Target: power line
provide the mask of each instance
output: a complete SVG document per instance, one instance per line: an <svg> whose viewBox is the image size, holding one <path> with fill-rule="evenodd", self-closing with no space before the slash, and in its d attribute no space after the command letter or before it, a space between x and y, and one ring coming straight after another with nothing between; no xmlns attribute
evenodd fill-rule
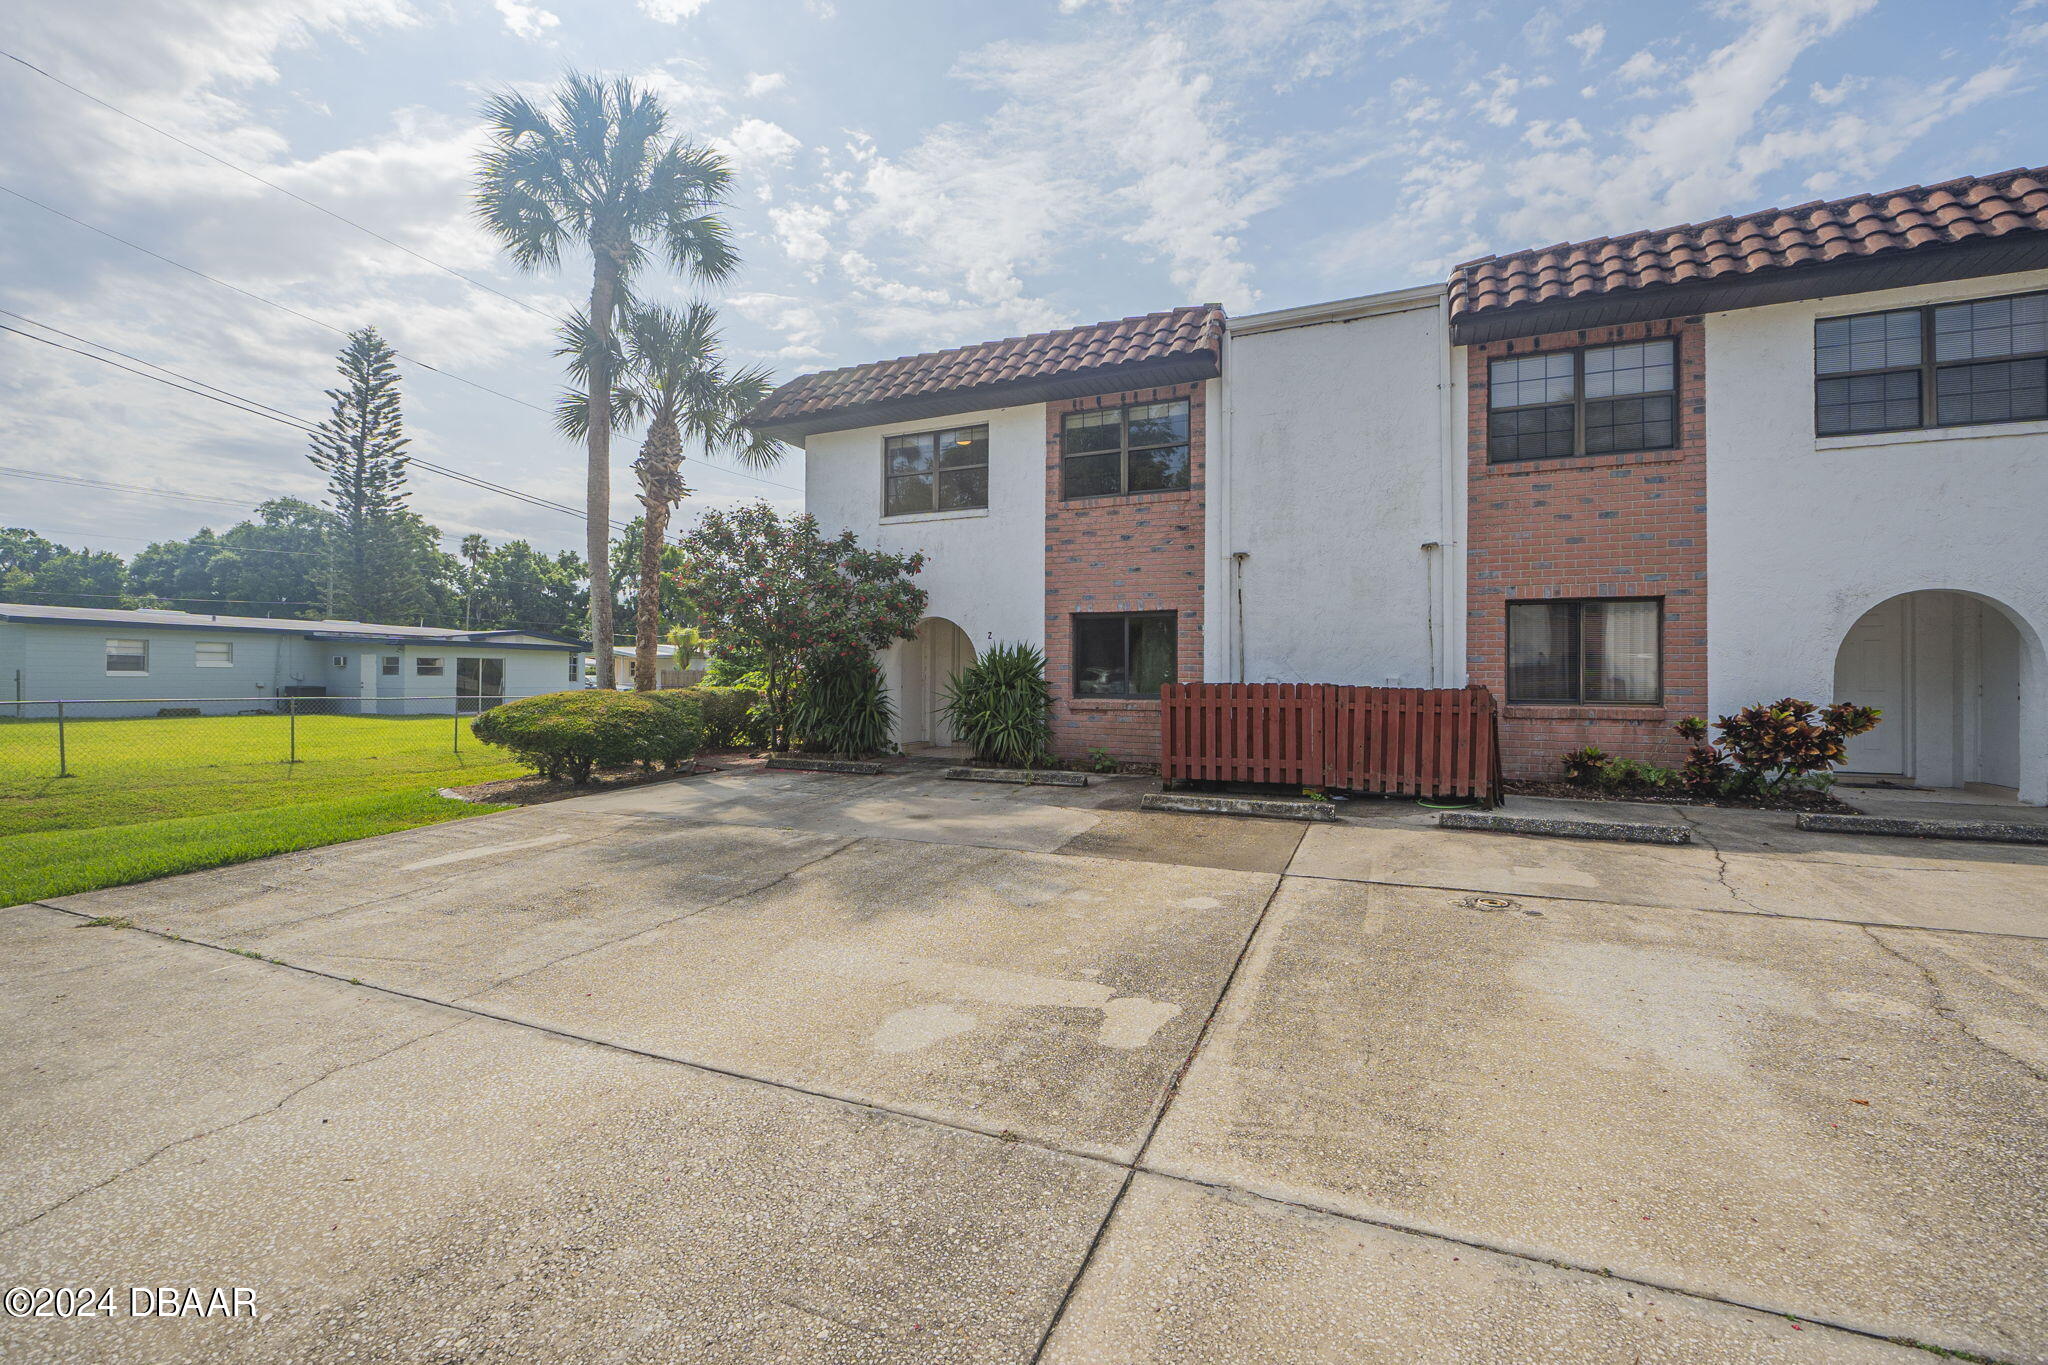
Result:
<svg viewBox="0 0 2048 1365"><path fill-rule="evenodd" d="M73 224L220 287L342 336L350 335L345 328L268 297L221 279L77 217L1 183L0 191ZM493 388L459 374L394 350L393 354L406 363L456 381L479 391L546 415L548 410L541 406ZM698 461L710 468L764 485L802 493L801 488L757 475L748 471L713 462L706 456ZM1 50L0 56L12 56Z"/></svg>
<svg viewBox="0 0 2048 1365"><path fill-rule="evenodd" d="M245 510L256 510L261 504L156 487L97 480L81 476L57 474L20 469L12 466L0 466L0 476L11 477L68 485L142 494L154 497L218 504Z"/></svg>
<svg viewBox="0 0 2048 1365"><path fill-rule="evenodd" d="M197 269L72 215L5 185L0 185L0 191L85 229L215 285L289 314L299 319L343 336L349 335L348 329ZM532 410L546 414L545 408L395 350L394 354L407 363Z"/></svg>
<svg viewBox="0 0 2048 1365"><path fill-rule="evenodd" d="M317 434L318 428L288 413L149 362L140 362L162 371L161 375L128 366L102 355L2 324L0 330L108 365L113 368L162 385L307 434ZM560 512L580 518L585 514L581 510L430 462L408 454L408 463L483 490L497 493L542 509ZM617 529L625 529L626 524L607 517L607 523Z"/></svg>
<svg viewBox="0 0 2048 1365"><path fill-rule="evenodd" d="M549 316L546 312L523 300L456 270L378 232L326 206L288 189L171 132L123 110L11 52L0 50L0 55L119 116L160 135L210 160L389 245L466 283L543 317Z"/></svg>

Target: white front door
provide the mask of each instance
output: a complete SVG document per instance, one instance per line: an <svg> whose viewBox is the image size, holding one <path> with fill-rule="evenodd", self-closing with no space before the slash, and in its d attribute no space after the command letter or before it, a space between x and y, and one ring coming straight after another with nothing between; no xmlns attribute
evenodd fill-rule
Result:
<svg viewBox="0 0 2048 1365"><path fill-rule="evenodd" d="M934 618L926 623L923 642L925 653L923 663L926 702L927 732L933 744L946 747L956 741L948 716L944 710L951 680L974 661L973 649L964 632L950 622Z"/></svg>
<svg viewBox="0 0 2048 1365"><path fill-rule="evenodd" d="M2015 789L2019 784L2022 639L2012 624L1998 609L1984 604L1980 609L1980 652L1978 755L1976 781Z"/></svg>
<svg viewBox="0 0 2048 1365"><path fill-rule="evenodd" d="M1907 775L1908 688L1907 667L1907 602L1896 598L1877 607L1860 619L1847 636L1837 657L1835 699L1879 708L1884 716L1874 729L1849 741L1842 770L1859 773Z"/></svg>

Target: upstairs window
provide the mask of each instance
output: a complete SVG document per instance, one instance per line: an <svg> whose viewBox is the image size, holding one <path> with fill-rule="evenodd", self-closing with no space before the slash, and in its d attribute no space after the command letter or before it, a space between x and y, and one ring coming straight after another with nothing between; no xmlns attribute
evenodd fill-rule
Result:
<svg viewBox="0 0 2048 1365"><path fill-rule="evenodd" d="M1816 434L1826 436L2048 418L2048 292L1817 320L1815 326Z"/></svg>
<svg viewBox="0 0 2048 1365"><path fill-rule="evenodd" d="M1189 403L1185 400L1075 411L1062 419L1063 499L1188 489L1191 481Z"/></svg>
<svg viewBox="0 0 2048 1365"><path fill-rule="evenodd" d="M987 508L988 502L989 428L984 425L886 437L884 453L884 516Z"/></svg>
<svg viewBox="0 0 2048 1365"><path fill-rule="evenodd" d="M148 655L149 649L148 641L140 639L106 639L105 644L105 671L110 674L147 674L149 667Z"/></svg>
<svg viewBox="0 0 2048 1365"><path fill-rule="evenodd" d="M1662 700L1661 599L1593 599L1514 602L1507 606L1508 667L1507 698L1510 703L1600 704L1604 705L1657 704Z"/></svg>
<svg viewBox="0 0 2048 1365"><path fill-rule="evenodd" d="M1494 360L1489 367L1488 459L1495 463L1672 448L1676 443L1675 343L1668 338L1572 351L1529 354Z"/></svg>
<svg viewBox="0 0 2048 1365"><path fill-rule="evenodd" d="M197 641L195 645L195 667L233 667L233 643L229 641Z"/></svg>

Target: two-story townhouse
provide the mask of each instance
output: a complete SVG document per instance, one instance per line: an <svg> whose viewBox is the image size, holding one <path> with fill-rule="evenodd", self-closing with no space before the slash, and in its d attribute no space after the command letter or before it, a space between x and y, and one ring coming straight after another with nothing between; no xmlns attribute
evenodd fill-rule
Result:
<svg viewBox="0 0 2048 1365"><path fill-rule="evenodd" d="M1225 678L1430 685L1459 672L1455 541L1457 482L1447 464L1449 403L1434 401L1448 369L1440 286L1232 320L1211 304L808 375L781 387L752 417L757 429L805 446L807 506L828 529L850 528L881 548L926 553L930 618L883 659L905 748L951 742L942 712L946 681L992 643L1027 642L1046 654L1056 752L1077 759L1098 748L1125 760L1157 757L1161 683ZM1252 378L1231 388L1220 380L1227 367Z"/></svg>
<svg viewBox="0 0 2048 1365"><path fill-rule="evenodd" d="M1509 775L1546 776L1562 753L1584 743L1669 764L1684 750L1671 723L1788 695L1879 705L1886 720L1850 747L1847 770L1937 787L1980 785L2044 804L2048 799L2048 169L2019 170L1492 257L1458 267L1451 280L1450 335L1468 383L1468 674L1500 696Z"/></svg>
<svg viewBox="0 0 2048 1365"><path fill-rule="evenodd" d="M1435 285L1238 318L1201 306L801 377L771 395L754 424L806 446L808 507L828 526L928 556L933 619L886 660L904 744L944 743L943 681L990 642L1023 639L1047 652L1060 753L1157 754L1157 686L1168 679L1488 686L1500 700L1508 775L1546 778L1578 746L1670 764L1683 754L1673 723L1791 694L1880 705L1887 721L1850 751L1851 770L1933 786L1978 784L2048 803L2048 214L2048 169L2011 172L1481 259Z"/></svg>

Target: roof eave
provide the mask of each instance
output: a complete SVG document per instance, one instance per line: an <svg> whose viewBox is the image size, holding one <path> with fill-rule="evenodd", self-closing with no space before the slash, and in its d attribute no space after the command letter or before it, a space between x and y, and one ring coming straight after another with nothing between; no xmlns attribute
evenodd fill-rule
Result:
<svg viewBox="0 0 2048 1365"><path fill-rule="evenodd" d="M1718 279L1614 289L1577 299L1552 300L1452 313L1451 341L1458 346L1595 327L1730 310L2048 267L2048 232L2021 231L1996 238L1921 246L1823 263L1767 268Z"/></svg>
<svg viewBox="0 0 2048 1365"><path fill-rule="evenodd" d="M1217 377L1221 371L1216 350L1206 349L1173 357L1100 367L1017 381L950 388L898 398L855 404L780 420L771 419L747 424L754 432L784 440L797 440L814 434L1042 402L1101 393L1198 381Z"/></svg>

